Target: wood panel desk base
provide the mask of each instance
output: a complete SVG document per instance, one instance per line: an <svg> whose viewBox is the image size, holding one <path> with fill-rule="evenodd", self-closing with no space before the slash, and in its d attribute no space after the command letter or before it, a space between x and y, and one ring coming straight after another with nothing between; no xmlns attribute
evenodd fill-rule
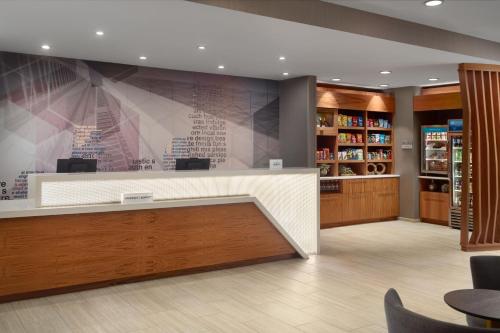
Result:
<svg viewBox="0 0 500 333"><path fill-rule="evenodd" d="M253 203L142 210L4 219L0 223L0 302L105 286L114 284L244 265L296 256L296 251L282 235Z"/></svg>

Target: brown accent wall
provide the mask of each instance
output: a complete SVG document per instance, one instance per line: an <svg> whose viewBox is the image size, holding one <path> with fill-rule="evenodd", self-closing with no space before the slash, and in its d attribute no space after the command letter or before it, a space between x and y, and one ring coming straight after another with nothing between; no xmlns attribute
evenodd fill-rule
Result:
<svg viewBox="0 0 500 333"><path fill-rule="evenodd" d="M283 160L284 167L315 167L316 127L316 77L312 76L306 76L280 81L279 89L280 100L279 109L279 137L280 155Z"/></svg>
<svg viewBox="0 0 500 333"><path fill-rule="evenodd" d="M405 190L400 191L400 216L411 219L419 219L419 190L418 177L420 169L419 129L419 125L414 116L413 107L413 97L419 92L419 88L415 87L405 87L392 90L395 96L396 114L394 122L395 141L394 145L395 167L396 165L395 173L400 175L400 187ZM413 143L413 149L409 150L403 150L400 146L404 143Z"/></svg>

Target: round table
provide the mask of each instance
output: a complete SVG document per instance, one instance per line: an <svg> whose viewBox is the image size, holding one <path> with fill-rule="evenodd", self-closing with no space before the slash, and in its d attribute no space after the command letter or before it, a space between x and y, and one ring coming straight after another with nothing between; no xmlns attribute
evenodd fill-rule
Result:
<svg viewBox="0 0 500 333"><path fill-rule="evenodd" d="M478 289L464 289L450 292L444 295L444 300L449 306L458 311L475 317L481 318L486 320L486 327L500 327L500 291L496 290Z"/></svg>

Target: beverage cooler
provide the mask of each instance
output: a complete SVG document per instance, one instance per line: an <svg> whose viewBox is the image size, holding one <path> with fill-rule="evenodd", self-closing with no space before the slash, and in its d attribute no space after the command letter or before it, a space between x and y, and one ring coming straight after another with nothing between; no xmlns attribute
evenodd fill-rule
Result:
<svg viewBox="0 0 500 333"><path fill-rule="evenodd" d="M451 187L451 193L450 226L454 228L460 228L461 220L461 211L462 189L462 180L464 176L462 172L463 144L463 136L461 130L461 126L456 127L457 131L453 132L454 127L450 126L449 140L450 148L450 166L449 175ZM472 230L472 208L469 212L469 229ZM470 200L472 201L472 196L470 196ZM452 123L450 119L450 124Z"/></svg>
<svg viewBox="0 0 500 333"><path fill-rule="evenodd" d="M421 162L422 160L421 170L422 174L437 174L448 175L448 126L422 126L422 153Z"/></svg>

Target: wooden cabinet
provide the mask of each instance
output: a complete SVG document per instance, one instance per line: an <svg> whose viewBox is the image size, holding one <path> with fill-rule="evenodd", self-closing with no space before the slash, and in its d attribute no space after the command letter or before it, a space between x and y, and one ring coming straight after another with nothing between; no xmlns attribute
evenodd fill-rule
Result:
<svg viewBox="0 0 500 333"><path fill-rule="evenodd" d="M317 137L316 152L316 164L326 170L328 176L357 175L364 175L373 174L375 168L384 168L386 174L391 174L394 169L393 145L394 137L393 125L395 108L394 96L383 92L366 91L355 89L350 89L333 85L319 84L317 88L317 104L316 133Z"/></svg>
<svg viewBox="0 0 500 333"><path fill-rule="evenodd" d="M462 109L461 97L460 92L451 92L449 93L434 94L415 96L414 99L414 112L445 110Z"/></svg>
<svg viewBox="0 0 500 333"><path fill-rule="evenodd" d="M320 215L321 227L326 226L340 224L343 220L343 194L331 193L325 193L321 195L320 208Z"/></svg>
<svg viewBox="0 0 500 333"><path fill-rule="evenodd" d="M321 84L317 88L317 107L324 108L359 110L383 112L395 112L395 100L393 96L386 93L366 91L354 90L329 85Z"/></svg>
<svg viewBox="0 0 500 333"><path fill-rule="evenodd" d="M392 178L378 178L356 179L349 179L341 180L342 184L342 193L321 193L320 214L321 228L325 228L362 223L394 219L399 216L399 178L396 177Z"/></svg>
<svg viewBox="0 0 500 333"><path fill-rule="evenodd" d="M436 224L448 225L449 209L449 193L434 192L424 191L420 191L420 219L425 222L438 223Z"/></svg>

